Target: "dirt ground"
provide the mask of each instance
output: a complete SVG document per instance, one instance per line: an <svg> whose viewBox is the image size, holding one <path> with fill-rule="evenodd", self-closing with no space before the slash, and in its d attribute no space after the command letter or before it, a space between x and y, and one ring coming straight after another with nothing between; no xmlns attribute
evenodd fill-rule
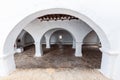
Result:
<svg viewBox="0 0 120 80"><path fill-rule="evenodd" d="M109 80L101 74L98 70L99 69L100 69L102 53L96 48L93 48L83 47L83 57L75 57L74 54L75 50L70 47L72 46L64 46L60 48L58 47L60 46L54 45L50 48L52 49L46 49L44 45L43 46L44 53L43 56L38 58L33 56L35 52L34 50L34 46L28 47L27 47L23 53L15 54L15 61L17 69L16 71L15 71L7 77L0 78L0 80Z"/></svg>

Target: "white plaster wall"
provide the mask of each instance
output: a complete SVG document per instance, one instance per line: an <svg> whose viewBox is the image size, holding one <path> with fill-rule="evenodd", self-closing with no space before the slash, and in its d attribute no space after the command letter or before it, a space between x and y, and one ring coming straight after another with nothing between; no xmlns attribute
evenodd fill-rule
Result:
<svg viewBox="0 0 120 80"><path fill-rule="evenodd" d="M119 38L120 30L119 32L120 28L120 9L119 11L120 4L119 6L120 1L118 0L89 0L91 1L85 0L75 0L77 1L71 0L63 0L65 1L59 0L35 0L15 0L11 1L7 0L1 0L0 3L0 27L1 25L0 34L1 34L0 37L0 64L3 64L5 63L1 61L2 59L1 57L5 56L3 50L5 41L7 37L10 32L15 26L18 23L27 16L38 11L51 8L61 8L70 9L78 12L83 14L88 17L97 24L104 33L108 40L105 42L110 44L107 45L111 44L110 45L110 49L107 48L103 50L107 52L107 53L114 54L120 54L120 36ZM11 40L15 38L19 34L10 35L13 37L8 38ZM21 29L18 28L15 32L20 33ZM11 54L14 52L4 51L7 53ZM99 34L99 36L102 40L101 34L103 33ZM25 25L20 25L20 27L24 26ZM100 33L98 30L97 34ZM119 62L119 59L116 60ZM30 20L26 21L29 22L29 21ZM1 68L2 65L0 65ZM119 63L118 66L120 65ZM87 23L89 23L88 21ZM119 76L118 78L120 78Z"/></svg>
<svg viewBox="0 0 120 80"><path fill-rule="evenodd" d="M16 26L13 30L9 35L6 40L6 42L4 46L4 53L13 53L14 51L12 48L10 51L9 47L10 49L13 45L14 47L14 43L18 35L23 28L29 23L35 19L36 19L36 17L42 16L46 14L57 14L55 13L59 14L57 13L61 14L59 13L63 14L67 14L75 16L86 22L88 24L89 24L90 27L97 32L97 36L98 35L103 46L102 49L105 50L109 50L110 46L109 42L106 35L105 34L103 30L92 21L92 20L85 16L81 14L71 10L59 8L55 9L57 8L53 9L51 9L40 11L31 15L24 19L17 25ZM13 35L15 36L10 36ZM7 47L7 51L6 49Z"/></svg>
<svg viewBox="0 0 120 80"><path fill-rule="evenodd" d="M115 63L115 65L113 75L113 79L115 80L119 80L120 78L120 55L116 55L117 57L116 56L117 59Z"/></svg>

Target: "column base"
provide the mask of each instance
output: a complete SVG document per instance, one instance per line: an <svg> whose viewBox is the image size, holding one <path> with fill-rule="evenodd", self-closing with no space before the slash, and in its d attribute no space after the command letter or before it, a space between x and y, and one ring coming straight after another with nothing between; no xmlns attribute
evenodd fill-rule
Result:
<svg viewBox="0 0 120 80"><path fill-rule="evenodd" d="M22 48L18 48L14 50L16 51L15 52L17 53L21 53L25 50Z"/></svg>
<svg viewBox="0 0 120 80"><path fill-rule="evenodd" d="M39 53L38 55L36 52L35 57L41 57L43 56Z"/></svg>
<svg viewBox="0 0 120 80"><path fill-rule="evenodd" d="M78 57L82 57L82 53L75 53L75 56Z"/></svg>
<svg viewBox="0 0 120 80"><path fill-rule="evenodd" d="M76 42L76 46L75 55L77 57L82 57L82 43L80 42Z"/></svg>
<svg viewBox="0 0 120 80"><path fill-rule="evenodd" d="M50 47L48 46L45 48L50 49Z"/></svg>
<svg viewBox="0 0 120 80"><path fill-rule="evenodd" d="M72 49L75 49L75 46L72 46Z"/></svg>

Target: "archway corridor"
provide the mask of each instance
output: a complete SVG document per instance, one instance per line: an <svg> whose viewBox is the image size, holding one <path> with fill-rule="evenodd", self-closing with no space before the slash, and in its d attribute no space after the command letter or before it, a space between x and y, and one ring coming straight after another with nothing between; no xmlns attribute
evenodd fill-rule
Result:
<svg viewBox="0 0 120 80"><path fill-rule="evenodd" d="M43 43L42 47L43 45L43 51L44 55L41 57L34 57L35 49L34 45L32 45L28 47L26 47L24 52L16 54L15 55L15 60L17 68L22 68L26 69L27 68L78 68L95 69L100 69L101 61L102 54L99 49L95 47L96 48L92 47L88 47L85 45L83 45L82 54L83 52L83 57L75 57L74 54L75 49L72 48L72 45L65 45L61 48L56 44L52 45L50 49L46 49L45 45Z"/></svg>
<svg viewBox="0 0 120 80"><path fill-rule="evenodd" d="M102 46L98 46L101 45L97 43L99 43L99 39L94 31L92 31L86 35L86 36L83 41L84 42L81 48L82 52L82 57L76 57L75 54L75 48L76 50L74 43L74 38L68 31L61 29L54 29L54 31L52 30L47 31L43 36L40 44L38 45L42 45L43 54L42 57L35 57L35 47L34 40L31 36L31 35L27 33L27 32L23 30L17 40L17 41L20 40L19 42L16 42L17 48L21 48L22 46L23 51L22 51L17 54L17 51L15 55L16 67L19 68L25 68L23 69L30 68L78 68L95 69L100 69L102 56L102 52L98 49ZM49 39L47 40L50 31L52 31L52 32ZM96 38L92 41L90 40L94 38ZM24 36L22 35L23 33L24 31ZM48 46L49 43L49 48Z"/></svg>

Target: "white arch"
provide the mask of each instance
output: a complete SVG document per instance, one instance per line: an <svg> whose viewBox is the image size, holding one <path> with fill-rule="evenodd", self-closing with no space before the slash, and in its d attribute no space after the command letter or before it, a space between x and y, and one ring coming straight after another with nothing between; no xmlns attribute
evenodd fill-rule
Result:
<svg viewBox="0 0 120 80"><path fill-rule="evenodd" d="M51 36L52 36L54 32L61 30L63 29L56 29L48 31L45 35L46 44L46 48L50 48L50 42ZM72 35L73 41L72 49L73 48L75 48L75 40L73 36Z"/></svg>
<svg viewBox="0 0 120 80"><path fill-rule="evenodd" d="M38 46L40 46L40 44L39 45L36 43L40 43L40 40L41 40L43 35L48 31L54 29L64 29L70 33L71 33L74 38L76 42L75 56L82 56L81 46L82 44L83 39L85 36L86 35L92 30L88 25L83 22L79 20L74 20L68 21L70 20L63 21L59 21L55 22L57 21L47 22L39 22L39 20L35 20L32 22L24 28L24 29L32 35L33 35L35 39L36 49L37 53L36 51L36 56L42 56L43 52L42 54L42 48ZM40 49L40 50L38 49L39 47Z"/></svg>
<svg viewBox="0 0 120 80"><path fill-rule="evenodd" d="M52 36L53 33L59 30L64 30L67 31L72 37L76 41L76 37L75 37L75 34L71 33L71 31L69 29L65 29L65 28L54 28L52 27L51 29L47 30L43 33L43 35L40 37L40 45L42 43L41 41L42 41L42 37L48 32L51 31L53 32L50 34L50 37ZM81 52L76 52L75 54L78 54L79 53L81 57ZM40 48L41 50L40 52L42 52L42 48ZM42 46L41 46L42 47ZM76 56L77 56L77 55Z"/></svg>
<svg viewBox="0 0 120 80"><path fill-rule="evenodd" d="M33 35L32 35L28 32L26 30L22 30L22 31L19 35L16 40L19 39L21 40L21 44L20 42L21 47L18 48L17 46L17 42L15 42L15 44L14 49L16 53L20 53L24 51L24 47L28 46L31 44L28 44L25 46L25 42L24 39L26 34L28 33L31 37L33 40L34 42L34 38Z"/></svg>
<svg viewBox="0 0 120 80"><path fill-rule="evenodd" d="M49 9L40 11L30 15L25 18L19 23L18 23L8 36L5 42L4 48L3 52L4 50L4 53L12 53L15 51L13 50L9 50L11 51L5 49L9 49L9 48L14 46L14 43L18 35L22 30L25 26L26 28L26 25L30 23L32 21L38 17L42 16L46 14L61 14L59 13L64 14L72 15L76 17L77 17L86 23L96 32L99 37L102 44L102 48L107 49L105 48L109 49L110 47L109 41L108 40L105 34L101 28L97 25L90 19L84 15L72 10L59 8L55 8L53 9ZM14 35L14 37L12 36L10 35ZM11 42L8 41L11 40Z"/></svg>
<svg viewBox="0 0 120 80"><path fill-rule="evenodd" d="M32 21L36 19L38 17L42 16L46 14L66 14L71 15L77 17L84 22L90 26L97 34L99 38L102 45L102 48L105 50L109 50L110 48L110 44L108 39L104 31L96 24L90 19L86 16L78 12L72 10L60 8L52 8L54 9L50 9L39 11L30 15L25 18L15 26L13 30L11 31L6 39L3 50L3 55L6 55L3 57L9 56L9 58L7 58L7 62L11 61L9 62L11 62L11 66L10 64L8 69L8 64L4 64L6 63L6 60L1 63L5 63L1 66L0 75L7 74L14 70L15 70L15 66L13 54L14 53L14 49L11 49L11 47L14 47L15 39L16 41L17 37L20 33L27 25L28 24ZM104 68L104 64L110 61L110 58L104 62L104 59L108 58L108 54L107 57L105 54L102 60L103 62L101 69L102 69L102 73L106 74L107 76L107 73L111 73L108 71L110 71L109 66L111 65L106 65Z"/></svg>
<svg viewBox="0 0 120 80"><path fill-rule="evenodd" d="M92 30L92 31L85 36L83 40L83 43L87 44L85 43L90 44L100 44L99 38L98 37L96 33Z"/></svg>
<svg viewBox="0 0 120 80"><path fill-rule="evenodd" d="M46 48L50 48L50 39L53 33L61 29L54 29L49 31L43 36L45 36L46 46Z"/></svg>

